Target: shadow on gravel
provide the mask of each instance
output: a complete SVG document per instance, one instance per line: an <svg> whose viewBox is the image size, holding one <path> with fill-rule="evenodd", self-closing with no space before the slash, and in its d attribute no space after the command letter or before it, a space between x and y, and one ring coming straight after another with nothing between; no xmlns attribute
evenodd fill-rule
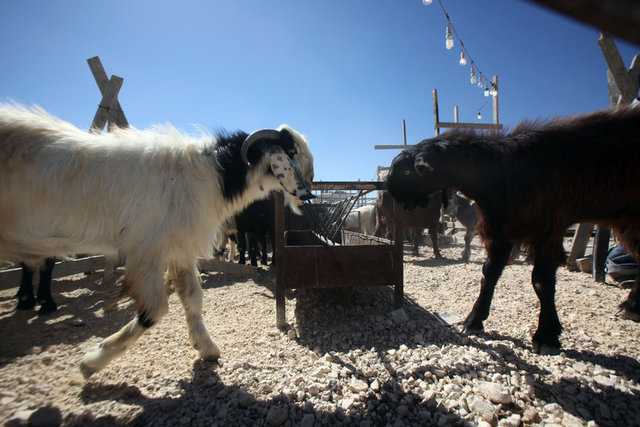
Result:
<svg viewBox="0 0 640 427"><path fill-rule="evenodd" d="M445 345L472 346L487 353L491 364L502 374L525 372L533 378L536 396L546 402L559 404L564 410L585 421L594 420L600 425L611 425L613 410L618 405L630 408L637 408L636 413L640 413L640 396L631 392L625 393L611 386L592 381L587 383L573 379L571 383L564 379L549 384L549 377L553 382L553 374L541 363L533 364L520 356L523 351L531 352L530 342L495 332L468 335L460 333L455 326L446 324L439 320L437 313L431 313L406 297L403 307L409 320L398 323L393 318L393 289L383 287L362 287L364 288L300 290L296 292L296 314L299 343L311 349L330 354L345 353L358 349L375 351L379 360L384 361L389 351L404 345L411 349L432 346L438 351ZM618 355L610 356L583 351L565 350L563 355L576 361L595 363L629 379L640 382L640 363L630 357ZM434 370L424 361L418 361L418 370L403 372L385 363L392 379L387 387L410 374L420 378L425 371ZM473 371L476 367L457 364L444 367L445 375L452 378ZM345 368L351 369L351 361L334 357L335 363L342 363ZM571 399L567 399L567 391L574 397L578 395L583 404L577 406ZM512 412L522 414L524 409L513 407ZM624 424L638 421L619 419ZM634 410L618 412L633 414Z"/></svg>
<svg viewBox="0 0 640 427"><path fill-rule="evenodd" d="M384 383L379 393L372 393L366 404L357 401L351 410L345 411L341 407L331 412L315 407L311 401L297 401L293 397L283 393L266 400L258 399L238 386L226 386L216 372L216 364L198 360L194 364L192 381L179 381L180 392L178 397L147 398L136 386L124 384L107 385L98 383L87 383L83 388L81 399L87 404L113 400L143 408L141 413L132 419L124 421L111 416L93 418L89 415L66 421L71 424L92 425L121 425L136 426L159 425L248 425L352 425L357 425L366 420L372 425L391 425L399 419L406 425L434 425L439 421L441 425L462 426L465 420L455 414L447 412L445 408L434 399L425 400L412 392L405 393L399 383L394 380ZM405 412L409 406L413 407L410 416ZM339 387L338 382L334 380L334 387Z"/></svg>
<svg viewBox="0 0 640 427"><path fill-rule="evenodd" d="M37 347L44 351L50 346L62 343L71 344L85 341L93 336L106 336L115 332L131 319L133 312L120 308L105 312L103 317L97 317L102 310L117 300L118 290L114 287L101 287L102 272L98 271L86 276L73 276L78 278L55 279L52 283L52 295L58 306L58 311L41 316L37 313L38 305L33 309L24 311L14 309L18 301L14 298L3 298L0 304L0 368L13 359L30 353ZM2 290L5 294L11 291L14 296L13 290Z"/></svg>
<svg viewBox="0 0 640 427"><path fill-rule="evenodd" d="M240 274L216 272L210 272L206 273L201 276L203 289L215 289L234 285L240 282L244 282L251 279L257 285L270 289L270 297L273 297L274 286L273 281L275 277L275 267L271 267L269 268L260 268L253 274Z"/></svg>

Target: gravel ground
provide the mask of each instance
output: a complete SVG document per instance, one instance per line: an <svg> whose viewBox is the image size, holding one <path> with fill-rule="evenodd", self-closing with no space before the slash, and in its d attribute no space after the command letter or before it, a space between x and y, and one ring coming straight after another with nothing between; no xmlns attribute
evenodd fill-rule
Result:
<svg viewBox="0 0 640 427"><path fill-rule="evenodd" d="M169 313L125 354L85 382L77 369L82 355L125 324L132 316L131 307L123 302L106 312L115 290L100 287L101 274L79 275L54 281L53 291L60 310L49 316L14 311L16 289L0 289L0 425L204 425L280 425L291 426L336 425L482 425L515 426L522 425L605 426L640 425L640 324L614 318L615 308L628 292L610 284L594 284L589 275L559 270L556 301L564 331L561 338L564 351L555 357L532 354L530 340L537 323L538 303L529 281L532 267L520 262L507 267L496 291L491 313L482 335L461 335L455 323L467 315L478 293L483 249L475 244L470 263L458 262L462 247L456 244L443 249L444 260L435 260L427 247L415 258L405 246L405 304L401 310L393 309L393 290L386 287L292 291L287 298L287 320L291 328L285 334L275 328L274 271L263 269L252 277L214 273L203 274L205 321L223 353L219 363L203 362L189 346L184 318L177 295L171 295Z"/></svg>

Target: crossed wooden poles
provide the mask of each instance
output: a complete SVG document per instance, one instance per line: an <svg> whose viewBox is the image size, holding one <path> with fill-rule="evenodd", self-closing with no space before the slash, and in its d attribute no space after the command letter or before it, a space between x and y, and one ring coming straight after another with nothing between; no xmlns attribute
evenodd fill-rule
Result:
<svg viewBox="0 0 640 427"><path fill-rule="evenodd" d="M91 126L90 131L96 133L102 133L106 124L109 132L115 127L125 128L129 125L117 97L124 79L113 74L109 80L98 55L87 60L89 66L102 95L101 101L96 112ZM110 284L115 281L115 270L118 264L121 260L116 257L105 257L103 284Z"/></svg>
<svg viewBox="0 0 640 427"><path fill-rule="evenodd" d="M121 106L117 98L119 91L123 83L123 78L113 74L109 80L98 56L86 60L89 66L102 95L102 99L95 114L91 127L91 132L101 133L108 122L108 130L112 130L114 126L119 127L128 127L129 125Z"/></svg>

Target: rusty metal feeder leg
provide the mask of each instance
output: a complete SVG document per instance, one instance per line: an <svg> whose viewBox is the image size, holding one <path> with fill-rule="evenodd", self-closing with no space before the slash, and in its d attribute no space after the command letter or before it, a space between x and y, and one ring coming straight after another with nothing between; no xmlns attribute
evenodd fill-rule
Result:
<svg viewBox="0 0 640 427"><path fill-rule="evenodd" d="M395 282L394 293L394 306L397 308L401 307L403 302L403 241L404 243L403 234L403 219L401 206L394 200L393 204L394 218L394 263L394 278Z"/></svg>

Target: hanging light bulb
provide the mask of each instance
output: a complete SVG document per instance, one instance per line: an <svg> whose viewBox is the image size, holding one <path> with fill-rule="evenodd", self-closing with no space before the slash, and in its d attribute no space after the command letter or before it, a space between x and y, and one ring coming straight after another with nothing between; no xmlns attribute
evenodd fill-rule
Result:
<svg viewBox="0 0 640 427"><path fill-rule="evenodd" d="M497 87L496 85L492 83L491 89L489 93L493 96L496 96L498 92L497 91Z"/></svg>
<svg viewBox="0 0 640 427"><path fill-rule="evenodd" d="M471 70L470 82L471 84L475 84L477 83L477 79L474 67L472 65Z"/></svg>
<svg viewBox="0 0 640 427"><path fill-rule="evenodd" d="M484 96L487 97L489 96L490 92L488 87L485 83L484 92Z"/></svg>
<svg viewBox="0 0 640 427"><path fill-rule="evenodd" d="M481 73L478 79L478 87L482 87L483 85L483 80L482 75Z"/></svg>
<svg viewBox="0 0 640 427"><path fill-rule="evenodd" d="M452 35L451 28L452 27L448 26L446 28L446 39L445 43L446 47L448 50L452 49L454 42Z"/></svg>
<svg viewBox="0 0 640 427"><path fill-rule="evenodd" d="M483 119L482 118L482 115L480 111L478 111L477 118L479 120Z"/></svg>
<svg viewBox="0 0 640 427"><path fill-rule="evenodd" d="M459 63L463 66L467 64L467 61L464 52L461 52L461 54Z"/></svg>
<svg viewBox="0 0 640 427"><path fill-rule="evenodd" d="M423 0L423 4L426 6L430 5L432 2L432 0Z"/></svg>

